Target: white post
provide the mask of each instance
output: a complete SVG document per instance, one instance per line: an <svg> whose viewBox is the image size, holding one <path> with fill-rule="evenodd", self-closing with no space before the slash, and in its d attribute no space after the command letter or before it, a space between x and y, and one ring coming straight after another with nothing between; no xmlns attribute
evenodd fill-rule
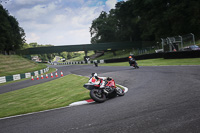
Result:
<svg viewBox="0 0 200 133"><path fill-rule="evenodd" d="M179 36L181 39L181 48L183 51L183 41L182 36L179 35Z"/></svg>
<svg viewBox="0 0 200 133"><path fill-rule="evenodd" d="M164 41L161 37L162 43L162 48L164 52Z"/></svg>
<svg viewBox="0 0 200 133"><path fill-rule="evenodd" d="M193 36L193 42L195 46L195 38L193 33L189 33Z"/></svg>

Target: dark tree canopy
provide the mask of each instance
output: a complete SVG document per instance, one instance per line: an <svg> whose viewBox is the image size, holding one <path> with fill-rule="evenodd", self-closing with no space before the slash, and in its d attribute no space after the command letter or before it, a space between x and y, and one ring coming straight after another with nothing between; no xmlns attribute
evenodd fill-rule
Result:
<svg viewBox="0 0 200 133"><path fill-rule="evenodd" d="M115 5L115 9L111 9L109 13L103 12L99 16L99 17L93 20L90 28L91 38L91 43L107 42L132 41L157 41L161 39L159 38L170 36L175 36L182 35L190 33L194 33L198 39L200 36L200 1L198 0L139 0L129 0L125 2L123 1L119 2Z"/></svg>
<svg viewBox="0 0 200 133"><path fill-rule="evenodd" d="M25 34L23 28L19 27L19 24L16 18L10 15L9 15L8 11L4 9L2 5L0 3L0 51L6 51L9 55L9 51L14 51L18 49L22 48L25 41Z"/></svg>

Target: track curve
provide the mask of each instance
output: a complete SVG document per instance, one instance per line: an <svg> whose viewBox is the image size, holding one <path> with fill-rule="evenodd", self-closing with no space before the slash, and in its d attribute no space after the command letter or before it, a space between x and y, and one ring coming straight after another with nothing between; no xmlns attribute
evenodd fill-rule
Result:
<svg viewBox="0 0 200 133"><path fill-rule="evenodd" d="M129 67L95 67L87 65L81 66L59 66L58 71L63 71L65 75L70 73L79 75L88 76L93 72L97 72L101 76L109 76L114 78L117 83L129 88L128 92L125 96L116 98L109 100L102 104L93 103L88 105L62 108L62 109L39 113L32 115L0 120L0 132L3 133L21 132L19 133L52 132L82 133L105 132L125 133L140 132L144 133L155 132L159 133L164 132L181 132L179 133L198 132L200 129L200 88L199 90L200 82L200 66L174 66L152 67L141 67L135 70Z"/></svg>

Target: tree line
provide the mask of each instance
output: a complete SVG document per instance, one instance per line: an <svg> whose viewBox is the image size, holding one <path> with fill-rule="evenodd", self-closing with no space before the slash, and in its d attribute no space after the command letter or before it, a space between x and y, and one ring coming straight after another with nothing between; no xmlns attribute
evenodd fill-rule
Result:
<svg viewBox="0 0 200 133"><path fill-rule="evenodd" d="M20 27L18 22L16 18L10 15L9 13L6 9L5 10L1 4L0 5L0 52L3 52L9 54L9 51L14 51L22 48L24 43L25 43L25 33L22 27Z"/></svg>
<svg viewBox="0 0 200 133"><path fill-rule="evenodd" d="M104 11L100 13L99 17L93 20L90 29L91 39L91 43L119 42L126 41L159 41L160 43L160 38L165 38L169 36L173 36L182 35L190 33L194 33L198 39L200 36L200 1L198 0L139 0L130 0L124 1L119 2L115 5L115 9L111 9L108 13Z"/></svg>

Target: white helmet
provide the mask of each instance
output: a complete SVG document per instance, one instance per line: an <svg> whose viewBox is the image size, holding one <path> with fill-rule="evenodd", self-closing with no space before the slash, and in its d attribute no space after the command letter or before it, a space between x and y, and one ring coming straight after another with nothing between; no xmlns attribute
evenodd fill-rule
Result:
<svg viewBox="0 0 200 133"><path fill-rule="evenodd" d="M97 73L92 73L92 75L91 73L92 77L98 76Z"/></svg>

